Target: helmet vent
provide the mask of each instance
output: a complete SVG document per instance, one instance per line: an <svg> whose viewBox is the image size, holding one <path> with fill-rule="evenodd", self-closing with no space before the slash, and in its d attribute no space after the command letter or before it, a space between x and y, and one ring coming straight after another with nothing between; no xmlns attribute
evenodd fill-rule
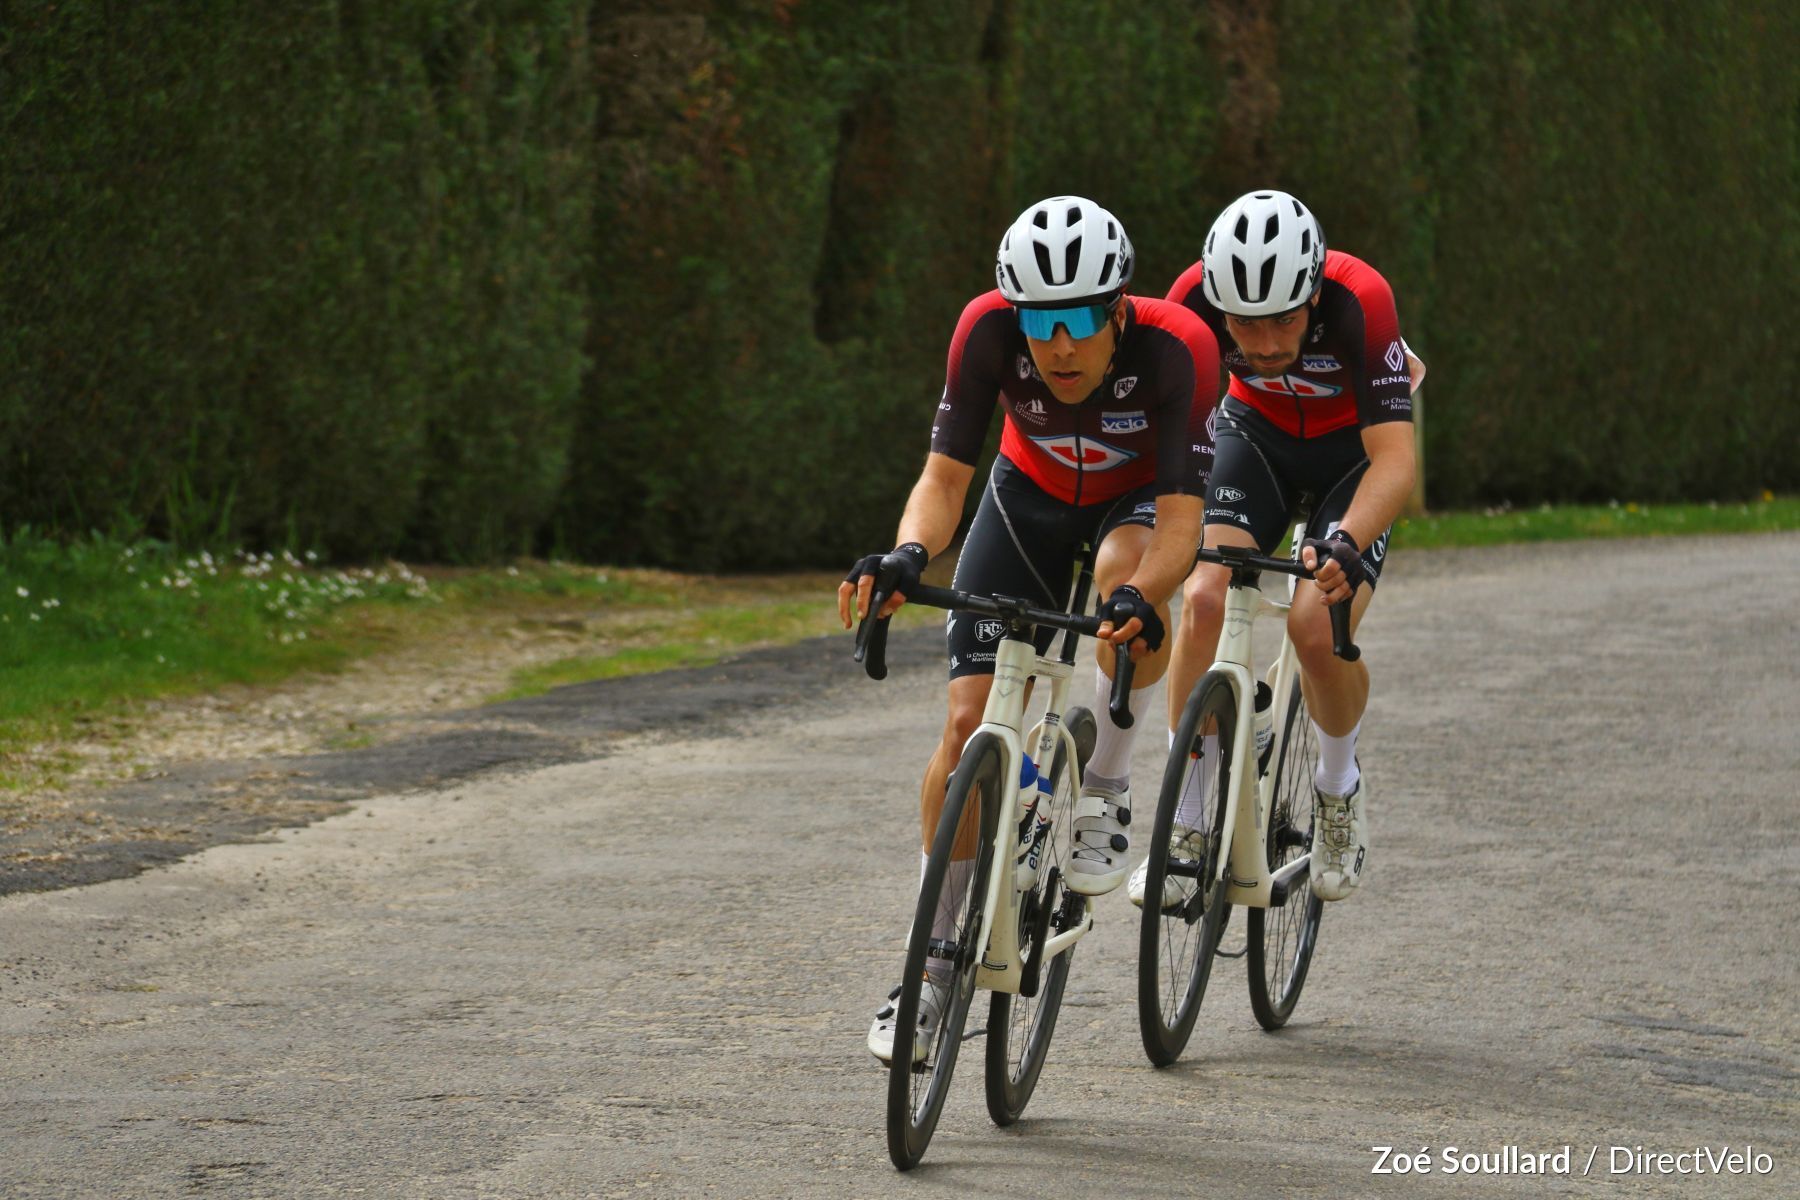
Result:
<svg viewBox="0 0 1800 1200"><path fill-rule="evenodd" d="M1238 296L1244 296L1248 291L1248 281L1246 265L1241 257L1234 255L1231 261L1234 280Z"/></svg>
<svg viewBox="0 0 1800 1200"><path fill-rule="evenodd" d="M1048 214L1046 210L1040 209L1033 214L1033 224L1042 229L1048 229Z"/></svg>
<svg viewBox="0 0 1800 1200"><path fill-rule="evenodd" d="M1082 240L1079 236L1070 240L1065 250L1065 271L1062 282L1069 283L1075 280L1080 260L1080 253Z"/></svg>
<svg viewBox="0 0 1800 1200"><path fill-rule="evenodd" d="M1016 273L1010 264L1006 264L1005 269L1008 277L1015 292L1023 293L1024 290Z"/></svg>
<svg viewBox="0 0 1800 1200"><path fill-rule="evenodd" d="M1272 213L1266 220L1263 238L1265 244L1274 242L1279 234L1279 217Z"/></svg>
<svg viewBox="0 0 1800 1200"><path fill-rule="evenodd" d="M1034 243L1033 248L1040 278L1054 284L1055 278L1048 247L1040 243Z"/></svg>
<svg viewBox="0 0 1800 1200"><path fill-rule="evenodd" d="M1074 227L1081 224L1083 213L1079 204L1070 204L1065 211L1065 227Z"/></svg>
<svg viewBox="0 0 1800 1200"><path fill-rule="evenodd" d="M1237 242L1247 244L1249 232L1248 215L1240 214L1234 230L1234 237Z"/></svg>
<svg viewBox="0 0 1800 1200"><path fill-rule="evenodd" d="M1098 285L1103 288L1108 287L1111 283L1117 255L1109 252L1104 258L1098 280Z"/></svg>
<svg viewBox="0 0 1800 1200"><path fill-rule="evenodd" d="M1296 275L1294 285L1289 297L1289 304L1296 304L1302 299L1302 293L1309 272L1308 268L1301 268Z"/></svg>
<svg viewBox="0 0 1800 1200"><path fill-rule="evenodd" d="M1264 260L1260 273L1259 286L1259 297L1269 297L1273 281L1275 265L1275 258L1272 256Z"/></svg>
<svg viewBox="0 0 1800 1200"><path fill-rule="evenodd" d="M1300 250L1303 255L1310 255L1312 246L1311 241L1310 230L1303 228L1301 234Z"/></svg>

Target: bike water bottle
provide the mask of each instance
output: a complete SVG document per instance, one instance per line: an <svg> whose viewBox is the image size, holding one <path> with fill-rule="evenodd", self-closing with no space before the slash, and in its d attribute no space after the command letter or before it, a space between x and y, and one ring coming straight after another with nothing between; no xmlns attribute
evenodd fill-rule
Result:
<svg viewBox="0 0 1800 1200"><path fill-rule="evenodd" d="M1273 717L1272 690L1266 682L1258 681L1256 685L1254 720L1254 736L1259 772L1266 772L1273 743Z"/></svg>
<svg viewBox="0 0 1800 1200"><path fill-rule="evenodd" d="M1043 848L1049 830L1050 782L1048 777L1040 774L1027 754L1023 758L1020 786L1021 818L1019 824L1020 852L1016 863L1015 884L1018 890L1023 891L1036 887Z"/></svg>

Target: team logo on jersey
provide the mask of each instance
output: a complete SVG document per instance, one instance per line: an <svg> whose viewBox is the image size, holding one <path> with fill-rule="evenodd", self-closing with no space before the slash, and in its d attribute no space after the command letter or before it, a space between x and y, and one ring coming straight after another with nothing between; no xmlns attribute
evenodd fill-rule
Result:
<svg viewBox="0 0 1800 1200"><path fill-rule="evenodd" d="M1046 409L1043 400L1036 398L1030 398L1016 404L1015 409L1018 415L1036 424L1043 424L1047 419Z"/></svg>
<svg viewBox="0 0 1800 1200"><path fill-rule="evenodd" d="M1384 356L1384 360L1392 372L1401 372L1405 364L1405 354L1400 342L1396 341L1391 342Z"/></svg>
<svg viewBox="0 0 1800 1200"><path fill-rule="evenodd" d="M1242 500L1245 495L1241 490L1225 487L1215 488L1215 497L1223 503L1235 503Z"/></svg>
<svg viewBox="0 0 1800 1200"><path fill-rule="evenodd" d="M1134 509L1134 515L1155 515L1157 505L1155 501L1139 502Z"/></svg>
<svg viewBox="0 0 1800 1200"><path fill-rule="evenodd" d="M1220 410L1216 405L1209 414L1207 419L1205 428L1209 439L1216 442Z"/></svg>
<svg viewBox="0 0 1800 1200"><path fill-rule="evenodd" d="M1304 398L1317 399L1339 395L1344 390L1340 387L1293 376L1269 378L1246 376L1244 381L1259 390L1276 394Z"/></svg>
<svg viewBox="0 0 1800 1200"><path fill-rule="evenodd" d="M1035 444L1059 463L1083 471L1103 471L1110 470L1134 460L1140 455L1092 438L1064 435L1060 436L1031 438Z"/></svg>
<svg viewBox="0 0 1800 1200"><path fill-rule="evenodd" d="M1133 411L1118 413L1102 413L1101 428L1103 433L1118 435L1144 431L1149 428L1149 423L1143 411Z"/></svg>
<svg viewBox="0 0 1800 1200"><path fill-rule="evenodd" d="M1302 357L1302 370L1316 372L1329 372L1341 369L1341 363L1334 357L1327 355L1307 355Z"/></svg>
<svg viewBox="0 0 1800 1200"><path fill-rule="evenodd" d="M1114 395L1116 399L1123 399L1132 391L1138 381L1138 376L1127 376L1116 381L1114 387Z"/></svg>
<svg viewBox="0 0 1800 1200"><path fill-rule="evenodd" d="M981 620L976 623L975 630L978 640L984 642L990 642L999 638L1004 630L1004 623L998 620Z"/></svg>
<svg viewBox="0 0 1800 1200"><path fill-rule="evenodd" d="M1015 363L1020 380L1039 378L1038 372L1032 360L1027 355L1018 355Z"/></svg>
<svg viewBox="0 0 1800 1200"><path fill-rule="evenodd" d="M1316 343L1322 340L1325 332L1325 328L1322 323L1314 328L1310 338L1311 342Z"/></svg>
<svg viewBox="0 0 1800 1200"><path fill-rule="evenodd" d="M1227 366L1234 366L1245 367L1249 364L1240 350L1234 348L1225 353L1223 360Z"/></svg>

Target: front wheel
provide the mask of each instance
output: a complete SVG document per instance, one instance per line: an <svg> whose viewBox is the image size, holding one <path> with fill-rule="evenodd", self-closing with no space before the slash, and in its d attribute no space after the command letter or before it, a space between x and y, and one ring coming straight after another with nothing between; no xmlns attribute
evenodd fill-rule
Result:
<svg viewBox="0 0 1800 1200"><path fill-rule="evenodd" d="M1224 821L1233 768L1232 755L1238 703L1229 675L1209 671L1191 693L1171 745L1148 854L1145 896L1141 926L1138 993L1141 1036L1150 1062L1161 1067L1177 1061L1192 1033L1229 908L1225 900L1226 880L1223 868L1229 843ZM1202 735L1216 731L1220 761L1199 815L1199 827L1176 832L1175 820L1190 773L1202 769Z"/></svg>
<svg viewBox="0 0 1800 1200"><path fill-rule="evenodd" d="M889 1154L896 1167L906 1171L920 1161L936 1128L954 1068L984 949L981 940L984 910L994 862L994 839L1002 805L1005 746L991 734L978 734L970 743L948 785L944 806L921 884L897 1004L897 1024L889 1076L887 1126ZM922 1003L939 1013L938 1021L921 1033L919 1021Z"/></svg>
<svg viewBox="0 0 1800 1200"><path fill-rule="evenodd" d="M1324 903L1312 893L1307 877L1300 876L1283 907L1249 910L1247 933L1247 963L1251 1008L1264 1030L1276 1030L1287 1022L1298 1000L1316 944ZM1317 736L1307 713L1298 675L1293 678L1284 720L1281 758L1274 764L1273 799L1266 845L1270 873L1296 858L1310 853L1314 811L1312 783L1317 761Z"/></svg>

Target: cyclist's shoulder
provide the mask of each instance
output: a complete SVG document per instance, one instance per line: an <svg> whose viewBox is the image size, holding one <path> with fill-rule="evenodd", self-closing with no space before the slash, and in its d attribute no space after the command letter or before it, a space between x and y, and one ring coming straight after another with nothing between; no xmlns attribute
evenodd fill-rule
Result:
<svg viewBox="0 0 1800 1200"><path fill-rule="evenodd" d="M1006 314L1010 313L1012 307L997 288L978 295L969 300L962 310L958 325L958 333L964 332L987 319L991 323L1003 321Z"/></svg>
<svg viewBox="0 0 1800 1200"><path fill-rule="evenodd" d="M1327 251L1326 260L1323 274L1328 295L1334 294L1344 299L1363 304L1378 303L1393 304L1392 289L1385 277L1374 267L1364 260L1342 250L1332 249Z"/></svg>
<svg viewBox="0 0 1800 1200"><path fill-rule="evenodd" d="M1135 323L1144 328L1161 332L1180 340L1192 350L1209 350L1216 355L1217 351L1216 339L1210 327L1186 305L1171 299L1158 299L1146 297L1131 297Z"/></svg>
<svg viewBox="0 0 1800 1200"><path fill-rule="evenodd" d="M1204 269L1203 260L1197 259L1177 277L1167 293L1165 300L1181 305L1190 310L1205 315L1212 307L1203 292Z"/></svg>
<svg viewBox="0 0 1800 1200"><path fill-rule="evenodd" d="M950 343L951 372L969 369L998 371L1011 352L1018 328L1009 303L997 289L975 296L964 307Z"/></svg>

